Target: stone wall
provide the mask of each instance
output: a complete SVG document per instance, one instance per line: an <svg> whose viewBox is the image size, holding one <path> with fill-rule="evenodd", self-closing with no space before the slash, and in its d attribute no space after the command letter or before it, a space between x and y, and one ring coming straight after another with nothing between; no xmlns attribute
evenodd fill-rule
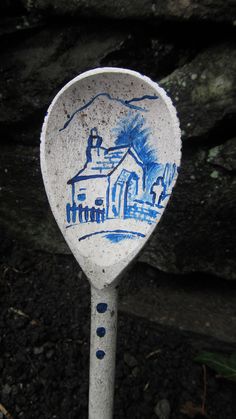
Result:
<svg viewBox="0 0 236 419"><path fill-rule="evenodd" d="M181 126L183 142L183 152L182 167L174 193L157 231L138 259L164 271L177 273L204 272L227 279L235 279L235 244L233 230L236 194L235 189L236 157L235 137L236 119L236 54L235 43L236 9L235 2L222 0L139 0L135 1L83 0L3 0L0 5L1 15L0 28L1 62L0 120L1 138L0 168L1 186L0 226L3 237L23 240L26 246L51 252L65 253L69 251L52 217L42 183L39 164L39 143L40 131L46 109L58 90L73 77L86 70L101 66L116 66L134 69L159 82L168 92L177 108Z"/></svg>

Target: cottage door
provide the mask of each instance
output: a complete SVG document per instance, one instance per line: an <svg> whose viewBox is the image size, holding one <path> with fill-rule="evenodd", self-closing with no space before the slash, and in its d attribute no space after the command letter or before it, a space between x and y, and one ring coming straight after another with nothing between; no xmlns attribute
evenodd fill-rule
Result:
<svg viewBox="0 0 236 419"><path fill-rule="evenodd" d="M123 204L122 206L124 191L124 184L122 183L117 183L115 187L115 201L113 205L113 212L115 216L115 217L122 218L123 216L122 212Z"/></svg>
<svg viewBox="0 0 236 419"><path fill-rule="evenodd" d="M135 199L138 193L138 176L134 173L132 173L127 181L125 191L126 189L124 200L124 216L129 216L129 212L130 208L134 203L134 199Z"/></svg>

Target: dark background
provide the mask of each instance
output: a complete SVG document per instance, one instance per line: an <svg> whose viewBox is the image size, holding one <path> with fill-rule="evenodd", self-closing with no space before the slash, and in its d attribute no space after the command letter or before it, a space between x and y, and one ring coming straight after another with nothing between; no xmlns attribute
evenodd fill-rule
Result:
<svg viewBox="0 0 236 419"><path fill-rule="evenodd" d="M235 47L236 17L236 1L212 0L139 0L135 1L83 0L2 0L0 4L0 87L0 181L1 276L0 281L0 401L15 418L86 418L88 377L89 313L89 287L68 249L53 219L46 197L40 172L39 157L40 132L46 110L55 95L65 83L82 72L96 67L111 66L130 68L148 76L165 88L177 108L182 132L183 154L180 174L170 202L156 232L132 269L121 282L119 337L117 361L116 418L183 418L181 408L188 400L198 405L202 398L202 367L194 364L193 358L200 350L209 349L227 353L235 349L236 336L235 285L235 198L236 148L235 144L236 120L236 51ZM234 384L219 380L209 369L208 416L212 419L235 419ZM155 406L164 399L169 403L170 416L162 417L155 412Z"/></svg>

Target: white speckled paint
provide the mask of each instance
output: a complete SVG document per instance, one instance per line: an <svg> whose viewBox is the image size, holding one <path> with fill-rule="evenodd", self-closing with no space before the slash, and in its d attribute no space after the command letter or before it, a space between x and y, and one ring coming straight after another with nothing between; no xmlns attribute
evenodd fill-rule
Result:
<svg viewBox="0 0 236 419"><path fill-rule="evenodd" d="M115 368L116 342L117 330L117 288L111 285L111 286L103 290L98 290L92 286L91 289L91 311L90 356L89 405L89 419L112 419L113 407ZM97 313L97 304L102 302L107 303L107 310L103 313ZM99 337L96 332L99 327L104 327L106 333L104 337ZM104 359L98 359L97 357L97 351L104 351Z"/></svg>
<svg viewBox="0 0 236 419"><path fill-rule="evenodd" d="M138 253L152 233L160 219L177 178L177 169L180 165L181 149L180 131L175 109L163 89L148 78L130 70L115 68L101 68L86 72L75 78L59 91L49 108L44 123L41 136L41 166L45 187L52 211L60 229L72 252L91 283L92 296L91 313L90 391L89 400L89 419L111 419L113 406L117 303L116 288L117 278ZM108 305L105 313L98 313L97 304L103 303ZM97 328L104 328L105 336L97 336Z"/></svg>

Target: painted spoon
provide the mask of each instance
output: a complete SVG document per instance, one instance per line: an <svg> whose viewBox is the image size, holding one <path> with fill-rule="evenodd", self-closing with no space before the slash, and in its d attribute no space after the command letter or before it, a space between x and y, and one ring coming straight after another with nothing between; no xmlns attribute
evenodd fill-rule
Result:
<svg viewBox="0 0 236 419"><path fill-rule="evenodd" d="M63 87L51 103L44 121L41 137L41 167L47 195L54 216L67 243L91 284L91 328L89 414L89 419L112 419L113 406L115 359L117 320L117 287L119 277L145 244L159 221L168 201L177 177L181 154L181 145L179 124L174 107L162 88L148 78L130 70L115 68L100 68L82 73Z"/></svg>

